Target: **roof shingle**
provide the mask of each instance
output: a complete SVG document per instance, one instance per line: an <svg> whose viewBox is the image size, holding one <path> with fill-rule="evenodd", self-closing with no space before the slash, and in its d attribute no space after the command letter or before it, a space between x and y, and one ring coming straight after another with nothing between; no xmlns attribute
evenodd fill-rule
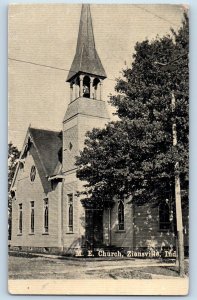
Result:
<svg viewBox="0 0 197 300"><path fill-rule="evenodd" d="M31 135L37 149L40 159L41 160L43 164L44 170L47 176L53 175L56 168L61 162L60 161L60 157L59 152L61 151L62 145L62 137L61 132L33 128L29 128L30 135Z"/></svg>
<svg viewBox="0 0 197 300"><path fill-rule="evenodd" d="M96 50L93 30L91 14L90 9L90 4L83 4L82 7L80 21L76 53L68 75L67 80L68 82L72 80L79 72L91 74L106 78L106 74L100 59Z"/></svg>

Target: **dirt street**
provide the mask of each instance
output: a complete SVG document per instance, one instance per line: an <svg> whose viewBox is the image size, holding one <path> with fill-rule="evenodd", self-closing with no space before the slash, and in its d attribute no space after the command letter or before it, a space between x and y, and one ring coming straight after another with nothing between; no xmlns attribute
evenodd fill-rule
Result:
<svg viewBox="0 0 197 300"><path fill-rule="evenodd" d="M22 254L22 256L13 254L9 255L9 279L47 279L45 278L53 279L91 279L89 278L96 279L96 278L105 279L133 278L138 279L167 278L177 277L178 275L176 266L174 261L163 262L160 260L139 260L141 259L133 260L105 260L83 259L76 259L53 256L46 256L26 255ZM188 271L188 263L186 260L186 274Z"/></svg>

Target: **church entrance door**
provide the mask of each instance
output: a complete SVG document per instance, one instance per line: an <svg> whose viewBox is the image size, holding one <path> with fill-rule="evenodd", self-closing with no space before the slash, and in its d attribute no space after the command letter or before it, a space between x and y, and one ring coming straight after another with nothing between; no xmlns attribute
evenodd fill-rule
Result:
<svg viewBox="0 0 197 300"><path fill-rule="evenodd" d="M94 249L98 247L101 247L103 243L103 210L101 209L86 209L86 228L85 232L86 236L86 247L92 249Z"/></svg>

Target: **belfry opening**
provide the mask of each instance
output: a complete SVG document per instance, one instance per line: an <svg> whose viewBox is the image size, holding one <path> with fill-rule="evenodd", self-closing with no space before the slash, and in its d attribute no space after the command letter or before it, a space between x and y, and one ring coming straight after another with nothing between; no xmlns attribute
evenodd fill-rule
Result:
<svg viewBox="0 0 197 300"><path fill-rule="evenodd" d="M97 100L103 100L102 97L102 79L85 74L80 74L80 75L73 79L70 83L70 102L71 102L80 97L89 98Z"/></svg>
<svg viewBox="0 0 197 300"><path fill-rule="evenodd" d="M93 31L92 21L90 9L90 5L82 5L81 16L79 26L79 31L77 44L76 51L69 73L66 81L70 83L70 102L71 102L80 97L98 100L102 100L102 81L106 78L106 74L99 57L96 49Z"/></svg>

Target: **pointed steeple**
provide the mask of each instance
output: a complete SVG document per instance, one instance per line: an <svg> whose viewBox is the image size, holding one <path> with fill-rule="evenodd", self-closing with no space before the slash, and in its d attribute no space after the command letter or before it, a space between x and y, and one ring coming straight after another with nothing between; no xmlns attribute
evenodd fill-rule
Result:
<svg viewBox="0 0 197 300"><path fill-rule="evenodd" d="M102 79L106 78L106 74L99 57L96 50L95 45L93 29L90 8L90 4L83 4L82 7L80 20L78 38L76 52L74 59L72 64L66 81L68 82L72 81L77 74L82 73L95 75L101 77Z"/></svg>

